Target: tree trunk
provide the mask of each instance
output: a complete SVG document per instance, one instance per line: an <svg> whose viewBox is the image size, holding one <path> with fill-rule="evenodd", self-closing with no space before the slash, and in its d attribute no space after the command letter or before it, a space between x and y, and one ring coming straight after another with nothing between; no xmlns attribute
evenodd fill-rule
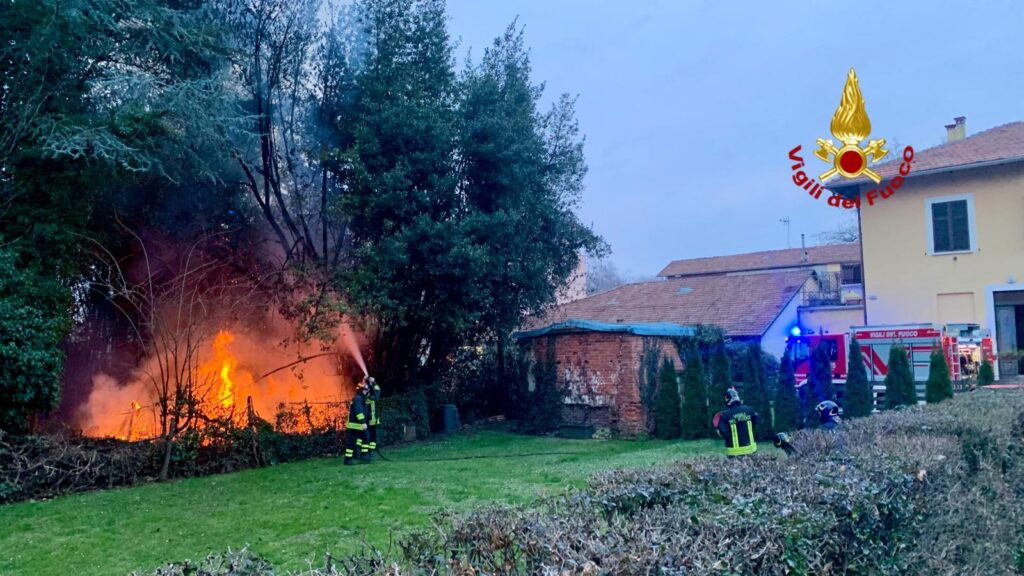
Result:
<svg viewBox="0 0 1024 576"><path fill-rule="evenodd" d="M169 436L165 436L164 440L165 444L165 449L163 461L160 472L159 479L161 481L165 481L168 479L170 462L174 446L174 442L173 438Z"/></svg>

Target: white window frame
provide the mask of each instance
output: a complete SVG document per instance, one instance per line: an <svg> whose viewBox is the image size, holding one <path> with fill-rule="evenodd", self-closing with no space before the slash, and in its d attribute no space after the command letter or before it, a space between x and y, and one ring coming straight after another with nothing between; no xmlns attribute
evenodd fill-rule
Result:
<svg viewBox="0 0 1024 576"><path fill-rule="evenodd" d="M926 240L926 254L937 256L975 253L978 249L976 234L974 199L974 193L962 194L925 198L925 215L927 235ZM962 250L935 252L934 247L934 237L932 209L933 204L957 201L966 200L967 206L967 214L970 248L966 250Z"/></svg>

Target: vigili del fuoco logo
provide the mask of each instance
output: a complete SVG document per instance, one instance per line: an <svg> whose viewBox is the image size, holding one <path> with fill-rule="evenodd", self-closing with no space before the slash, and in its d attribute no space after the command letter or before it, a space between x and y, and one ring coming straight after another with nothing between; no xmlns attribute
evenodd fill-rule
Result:
<svg viewBox="0 0 1024 576"><path fill-rule="evenodd" d="M818 148L813 155L831 167L819 175L820 182L807 174L803 169L805 165L803 158L798 155L802 148L799 144L789 152L789 157L794 163L792 167L794 184L804 189L815 199L820 199L826 182L838 176L847 179L867 178L880 186L882 177L869 166L876 164L888 155L885 139L869 140L865 147L860 145L871 134L871 123L866 111L864 98L861 92L855 70L851 68L847 77L840 103L831 120L830 130L838 145L831 139L817 138ZM874 205L875 201L888 198L902 186L903 180L910 172L914 154L913 147L907 146L902 153L902 162L897 175L883 187L870 190L866 195L868 205ZM850 199L833 193L826 200L830 206L846 208L861 208L860 193Z"/></svg>

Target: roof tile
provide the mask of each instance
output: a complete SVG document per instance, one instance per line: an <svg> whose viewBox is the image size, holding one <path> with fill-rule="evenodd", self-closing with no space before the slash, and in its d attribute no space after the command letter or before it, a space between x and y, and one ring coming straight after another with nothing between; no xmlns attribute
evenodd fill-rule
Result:
<svg viewBox="0 0 1024 576"><path fill-rule="evenodd" d="M694 276L629 284L553 308L545 314L528 319L526 329L531 329L569 320L588 320L616 323L636 323L669 322L687 326L699 324L713 324L723 328L728 336L761 336L809 278L811 270L804 270Z"/></svg>
<svg viewBox="0 0 1024 576"><path fill-rule="evenodd" d="M966 167L970 165L1005 160L1024 160L1024 122L1013 122L980 132L969 137L922 150L915 150L911 176L929 171L958 167ZM892 150L893 159L871 168L885 181L897 175L902 159L902 150ZM839 180L826 187L830 189L846 188L849 186L872 183L867 178L860 178L852 180Z"/></svg>
<svg viewBox="0 0 1024 576"><path fill-rule="evenodd" d="M803 259L804 249L799 248L767 251L726 256L671 261L658 275L664 277L671 277L783 268L806 267L835 263L859 262L861 258L860 245L856 243L806 247L807 259Z"/></svg>

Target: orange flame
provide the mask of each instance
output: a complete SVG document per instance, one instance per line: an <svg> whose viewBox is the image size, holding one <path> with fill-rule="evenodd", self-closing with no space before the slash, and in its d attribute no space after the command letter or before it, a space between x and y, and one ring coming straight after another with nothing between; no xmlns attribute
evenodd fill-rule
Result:
<svg viewBox="0 0 1024 576"><path fill-rule="evenodd" d="M234 335L222 329L215 338L213 343L214 355L213 364L220 364L219 374L221 385L217 396L219 404L225 409L229 409L235 404L235 386L230 375L237 364L237 360L232 356L228 346L234 339Z"/></svg>
<svg viewBox="0 0 1024 576"><path fill-rule="evenodd" d="M351 376L344 374L339 363L344 354L320 356L300 363L287 370L279 370L310 354L307 350L282 346L281 341L290 333L286 326L262 327L259 331L247 328L236 330L222 329L216 332L209 346L200 351L202 357L194 378L209 385L201 411L212 418L230 420L239 427L249 423L249 405L253 414L288 432L306 432L327 422L340 421L337 409L346 407L351 394ZM105 374L95 374L89 401L80 409L78 420L84 434L95 437L114 437L127 440L148 439L160 434L159 404L154 386L145 374L144 363L135 379L121 384ZM303 415L298 419L281 416L285 412Z"/></svg>

